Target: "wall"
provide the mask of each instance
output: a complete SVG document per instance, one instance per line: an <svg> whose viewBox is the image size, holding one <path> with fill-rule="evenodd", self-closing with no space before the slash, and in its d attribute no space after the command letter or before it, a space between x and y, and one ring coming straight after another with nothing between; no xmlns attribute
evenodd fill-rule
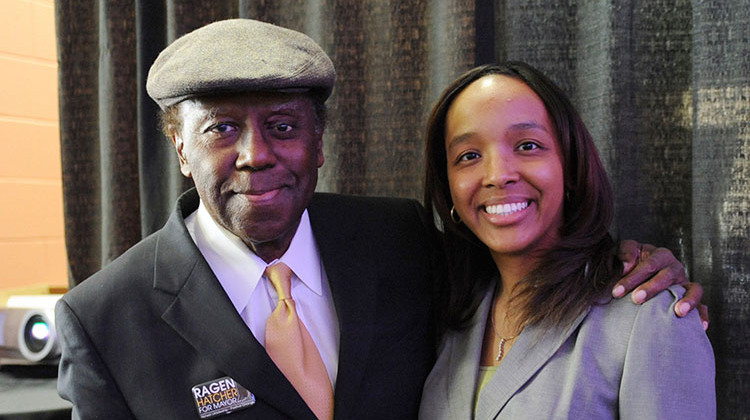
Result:
<svg viewBox="0 0 750 420"><path fill-rule="evenodd" d="M45 285L67 285L67 262L64 242L57 92L57 62L53 0L1 0L0 10L0 289Z"/></svg>

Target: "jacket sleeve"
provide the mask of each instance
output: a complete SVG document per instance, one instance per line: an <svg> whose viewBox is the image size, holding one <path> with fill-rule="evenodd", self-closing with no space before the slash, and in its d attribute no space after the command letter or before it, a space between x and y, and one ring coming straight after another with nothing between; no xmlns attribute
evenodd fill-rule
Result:
<svg viewBox="0 0 750 420"><path fill-rule="evenodd" d="M61 349L61 356L57 388L60 396L73 404L72 419L130 419L134 418L110 373L73 310L63 298L56 305L55 327Z"/></svg>
<svg viewBox="0 0 750 420"><path fill-rule="evenodd" d="M702 327L697 311L692 311L687 317L679 318L674 315L673 306L681 296L682 287L674 286L652 298L653 302L644 303L639 310L631 331L624 363L619 402L620 417L624 419L646 418L657 419L677 418L684 419L716 419L715 362L711 345Z"/></svg>

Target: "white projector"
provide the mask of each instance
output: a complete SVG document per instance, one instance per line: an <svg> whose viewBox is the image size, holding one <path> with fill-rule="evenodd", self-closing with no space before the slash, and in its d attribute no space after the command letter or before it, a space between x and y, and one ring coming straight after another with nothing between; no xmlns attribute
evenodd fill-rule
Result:
<svg viewBox="0 0 750 420"><path fill-rule="evenodd" d="M45 295L43 296L13 296L8 299L7 307L0 309L0 365L54 364L58 362L60 354L54 324L54 305L60 295Z"/></svg>

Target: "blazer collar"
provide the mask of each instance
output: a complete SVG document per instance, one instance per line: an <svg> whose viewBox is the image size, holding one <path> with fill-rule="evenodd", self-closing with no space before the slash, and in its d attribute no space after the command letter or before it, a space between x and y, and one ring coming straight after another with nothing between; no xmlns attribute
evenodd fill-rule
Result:
<svg viewBox="0 0 750 420"><path fill-rule="evenodd" d="M357 403L357 396L360 389L374 333L372 326L375 322L375 304L378 298L376 277L378 270L378 265L372 251L372 245L359 235L359 220L354 219L343 211L336 195L316 194L308 210L313 231L330 286L339 323L340 335L338 371L334 396L337 418L348 418Z"/></svg>
<svg viewBox="0 0 750 420"><path fill-rule="evenodd" d="M212 361L220 371L236 380L256 396L293 418L313 418L312 413L299 395L278 369L244 323L190 237L183 219L198 207L198 194L191 189L179 198L176 209L163 229L159 231L154 266L154 288L175 297L163 313L161 318L207 359Z"/></svg>
<svg viewBox="0 0 750 420"><path fill-rule="evenodd" d="M535 326L529 326L524 329L503 361L493 376L480 393L476 409L476 419L495 418L504 407L512 396L520 390L547 362L558 350L578 327L590 310L588 308L569 325L546 329ZM487 315L485 314L482 332L486 323ZM490 293L490 303L492 299L492 293Z"/></svg>
<svg viewBox="0 0 750 420"><path fill-rule="evenodd" d="M513 395L521 389L547 362L578 327L588 313L587 309L569 326L562 328L554 328L548 331L533 326L525 328L493 376L480 393L476 406L476 416L474 416L475 401L483 338L494 292L494 282L492 282L467 329L449 336L449 371L446 376L449 380L447 400L452 415L457 418L475 418L480 419L495 418Z"/></svg>
<svg viewBox="0 0 750 420"><path fill-rule="evenodd" d="M449 332L446 336L445 350L448 358L447 364L448 368L443 380L448 381L446 401L452 418L474 418L475 389L478 379L478 369L480 364L482 344L487 317L491 305L494 287L494 280L466 329L458 332Z"/></svg>

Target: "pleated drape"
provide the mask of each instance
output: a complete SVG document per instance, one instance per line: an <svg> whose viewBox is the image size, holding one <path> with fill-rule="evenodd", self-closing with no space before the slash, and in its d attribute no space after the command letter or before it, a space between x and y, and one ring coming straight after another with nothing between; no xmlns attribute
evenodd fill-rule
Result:
<svg viewBox="0 0 750 420"><path fill-rule="evenodd" d="M337 67L337 83L329 104L329 122L324 139L325 166L321 169L318 190L355 194L421 197L423 160L422 141L427 114L443 88L462 72L479 63L510 59L525 60L545 71L569 93L596 140L616 191L617 215L613 231L618 236L669 247L687 267L692 279L704 285L711 316L710 336L716 353L719 418L748 418L745 399L750 392L750 269L750 159L749 104L750 98L750 3L746 0L711 2L696 0L625 1L459 0L377 1L371 0L93 0L56 2L60 80L60 115L66 236L71 285L79 283L164 223L177 195L192 184L180 175L172 144L157 131L157 106L145 95L145 75L156 56L172 39L214 20L247 16L306 32L324 47Z"/></svg>
<svg viewBox="0 0 750 420"><path fill-rule="evenodd" d="M717 394L719 406L719 418L750 418L748 399L750 390L750 1L736 2L695 2L692 13L693 24L691 32L693 44L691 88L688 94L692 102L689 161L691 168L678 175L690 178L692 237L688 238L694 248L691 260L692 277L704 284L707 294L707 302L713 314L709 336L714 347L717 363Z"/></svg>

